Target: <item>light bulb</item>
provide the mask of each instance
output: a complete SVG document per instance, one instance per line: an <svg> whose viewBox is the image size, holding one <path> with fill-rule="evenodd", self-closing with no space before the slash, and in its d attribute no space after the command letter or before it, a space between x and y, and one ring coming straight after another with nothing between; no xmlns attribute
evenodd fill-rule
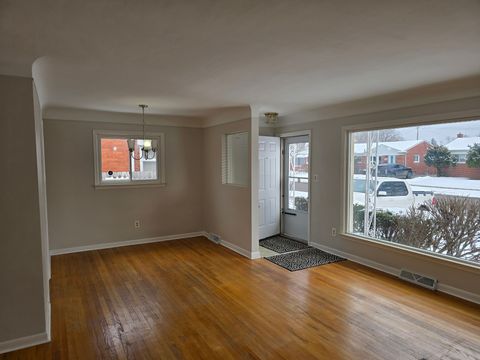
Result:
<svg viewBox="0 0 480 360"><path fill-rule="evenodd" d="M152 140L144 140L143 142L143 146L144 150L148 151L152 149Z"/></svg>

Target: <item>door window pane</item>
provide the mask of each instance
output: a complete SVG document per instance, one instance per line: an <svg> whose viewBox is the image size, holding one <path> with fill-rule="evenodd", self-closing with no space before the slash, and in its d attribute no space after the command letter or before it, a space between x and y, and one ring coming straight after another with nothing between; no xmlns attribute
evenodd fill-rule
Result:
<svg viewBox="0 0 480 360"><path fill-rule="evenodd" d="M309 153L309 142L299 142L297 143L289 143L287 147L288 157L288 187L287 191L288 201L288 209L308 212L308 193Z"/></svg>
<svg viewBox="0 0 480 360"><path fill-rule="evenodd" d="M308 142L304 142L300 143L294 143L288 144L289 168L289 176L294 176L308 178L309 164L308 165L309 151L309 146Z"/></svg>
<svg viewBox="0 0 480 360"><path fill-rule="evenodd" d="M293 210L308 211L308 179L300 178L289 177L288 190L288 199L289 209Z"/></svg>

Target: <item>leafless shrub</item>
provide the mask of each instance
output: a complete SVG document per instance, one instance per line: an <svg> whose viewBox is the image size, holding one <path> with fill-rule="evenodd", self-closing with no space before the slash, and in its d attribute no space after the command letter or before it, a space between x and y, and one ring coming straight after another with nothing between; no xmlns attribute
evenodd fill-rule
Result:
<svg viewBox="0 0 480 360"><path fill-rule="evenodd" d="M480 207L474 202L469 201L467 198L452 198L448 199L439 199L436 205L431 207L431 216L436 230L434 240L437 245L437 252L444 254L469 260L480 260Z"/></svg>
<svg viewBox="0 0 480 360"><path fill-rule="evenodd" d="M418 209L413 207L408 210L406 215L398 218L397 223L396 234L392 239L396 242L402 244L422 249L429 249L435 252L434 239L434 232L435 230L434 225L429 215L428 210L423 210L426 208Z"/></svg>
<svg viewBox="0 0 480 360"><path fill-rule="evenodd" d="M422 210L413 208L409 209L406 215L398 218L396 233L392 240L399 243L431 251L442 254L473 261L480 261L480 208L476 202L473 202L466 198L444 198L437 200L437 204L424 207Z"/></svg>

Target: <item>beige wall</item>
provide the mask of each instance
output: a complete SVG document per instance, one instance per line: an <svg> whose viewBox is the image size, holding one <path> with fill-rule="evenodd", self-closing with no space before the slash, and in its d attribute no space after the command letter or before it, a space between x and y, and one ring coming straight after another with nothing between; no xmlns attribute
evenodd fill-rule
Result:
<svg viewBox="0 0 480 360"><path fill-rule="evenodd" d="M479 108L479 101L474 99L467 99L463 101L448 102L365 115L312 122L296 125L283 126L277 129L277 133L289 131L310 129L312 133L312 174L318 174L319 178L318 182L313 182L311 188L311 241L326 246L376 262L382 265L396 269L405 268L436 277L442 285L452 286L475 294L480 295L480 270L463 266L451 265L444 261L393 249L387 246L373 244L360 240L353 240L340 235L331 237L331 227L341 228L342 178L342 126L375 122L379 124L385 124L391 121L402 123L411 123L412 119L417 123L435 118L443 119L462 114L474 114ZM303 114L294 114L295 120L300 121ZM315 116L309 113L308 118ZM480 116L480 110L476 113Z"/></svg>
<svg viewBox="0 0 480 360"><path fill-rule="evenodd" d="M33 82L31 78L0 76L0 129L1 139L0 143L2 176L0 176L0 313L0 343L7 340L39 334L46 332L40 219L37 168L37 161L34 114Z"/></svg>
<svg viewBox="0 0 480 360"><path fill-rule="evenodd" d="M244 132L250 132L251 121L249 108L241 109L237 117L233 114L224 114L224 119L243 119L228 123L210 127L204 129L204 199L204 214L203 218L206 231L217 234L224 240L244 250L248 253L252 252L251 211L251 186L244 187L222 184L222 136L227 133Z"/></svg>
<svg viewBox="0 0 480 360"><path fill-rule="evenodd" d="M276 132L276 128L272 127L259 127L259 135L262 136L274 136Z"/></svg>
<svg viewBox="0 0 480 360"><path fill-rule="evenodd" d="M202 231L202 196L203 142L202 129L165 126L149 126L147 130L164 133L166 145L166 187L94 189L94 163L92 129L138 130L138 125L118 124L87 121L44 120L50 248L54 250L128 240L132 240ZM141 228L136 230L133 223L137 219L141 221Z"/></svg>

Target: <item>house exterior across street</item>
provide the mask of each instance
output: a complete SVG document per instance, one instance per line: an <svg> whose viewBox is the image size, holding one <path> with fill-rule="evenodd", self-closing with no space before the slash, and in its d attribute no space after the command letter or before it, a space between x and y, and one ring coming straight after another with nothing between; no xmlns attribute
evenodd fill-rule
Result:
<svg viewBox="0 0 480 360"><path fill-rule="evenodd" d="M467 154L471 146L475 144L480 144L480 137L464 137L464 134L459 133L456 139L445 145L456 158L457 162L456 166L445 169L445 176L452 177L463 177L473 179L480 179L480 168L471 168L467 166L466 161Z"/></svg>
<svg viewBox="0 0 480 360"><path fill-rule="evenodd" d="M400 164L405 166L411 168L416 176L421 175L428 175L432 176L436 175L436 171L434 168L426 166L424 159L427 151L431 145L426 140L409 140L403 141L380 142L378 149L378 164ZM367 144L363 143L358 143L354 145L355 161L354 167L356 173L365 173L367 157ZM373 145L373 152L375 152L375 145ZM374 157L371 161L375 161Z"/></svg>

